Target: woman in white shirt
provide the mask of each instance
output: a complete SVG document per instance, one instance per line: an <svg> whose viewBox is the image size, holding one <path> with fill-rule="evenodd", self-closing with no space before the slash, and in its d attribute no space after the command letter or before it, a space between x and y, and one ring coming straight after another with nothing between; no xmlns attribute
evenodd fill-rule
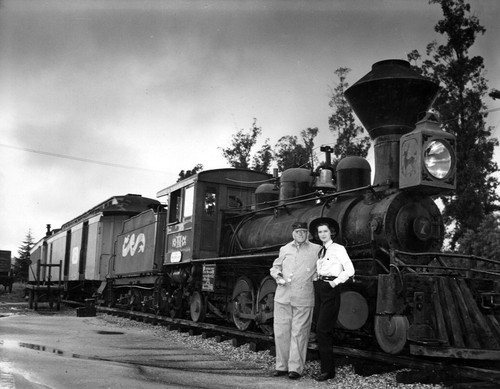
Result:
<svg viewBox="0 0 500 389"><path fill-rule="evenodd" d="M314 378L318 381L324 381L335 377L335 367L333 355L333 329L336 322L340 306L340 293L339 284L346 282L355 272L353 265L348 255L344 246L334 243L333 239L338 235L339 229L338 223L334 220L329 218L320 218L311 223L311 233L318 236L323 245L318 255L317 268L318 279L314 282L315 296L315 310L314 315L316 326L316 333L319 349L321 365L321 374Z"/></svg>

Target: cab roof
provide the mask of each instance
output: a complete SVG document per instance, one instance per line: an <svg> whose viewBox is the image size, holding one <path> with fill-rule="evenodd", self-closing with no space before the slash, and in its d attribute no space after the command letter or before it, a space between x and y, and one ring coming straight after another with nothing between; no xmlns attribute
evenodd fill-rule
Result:
<svg viewBox="0 0 500 389"><path fill-rule="evenodd" d="M197 181L224 184L232 184L235 186L243 186L255 188L261 184L267 182L272 176L269 174L255 171L248 169L225 168L223 169L217 169L202 171L163 189L157 192L157 197L163 197L181 188L188 186Z"/></svg>

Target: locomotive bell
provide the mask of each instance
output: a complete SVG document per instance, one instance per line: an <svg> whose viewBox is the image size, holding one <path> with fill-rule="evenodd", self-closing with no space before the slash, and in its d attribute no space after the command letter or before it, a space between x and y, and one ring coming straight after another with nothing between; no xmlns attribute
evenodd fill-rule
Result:
<svg viewBox="0 0 500 389"><path fill-rule="evenodd" d="M328 168L321 168L319 172L319 176L316 179L315 184L315 188L329 191L331 190L335 190L336 188L333 181L333 173L332 169Z"/></svg>

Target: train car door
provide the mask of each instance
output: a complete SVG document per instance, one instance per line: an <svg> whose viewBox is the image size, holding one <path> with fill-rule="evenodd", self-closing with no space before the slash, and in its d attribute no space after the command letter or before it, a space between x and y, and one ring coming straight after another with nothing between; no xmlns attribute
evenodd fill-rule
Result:
<svg viewBox="0 0 500 389"><path fill-rule="evenodd" d="M217 238L218 232L217 226L218 208L218 199L217 186L209 184L201 187L202 208L200 213L201 217L201 223L199 223L200 228L199 241L199 247L200 257L205 257L216 256L218 240Z"/></svg>
<svg viewBox="0 0 500 389"><path fill-rule="evenodd" d="M194 183L185 187L180 188L170 193L168 212L168 222L166 234L167 238L165 263L173 263L189 261L193 258L193 217L194 195Z"/></svg>
<svg viewBox="0 0 500 389"><path fill-rule="evenodd" d="M71 256L71 229L67 231L66 236L66 241L65 250L64 261L63 278L66 282L68 279Z"/></svg>
<svg viewBox="0 0 500 389"><path fill-rule="evenodd" d="M88 238L89 226L89 221L84 221L83 225L80 250L79 267L79 279L83 281L85 274L86 261L87 253Z"/></svg>
<svg viewBox="0 0 500 389"><path fill-rule="evenodd" d="M67 241L65 233L56 233L51 237L47 240L48 246L48 255L47 262L48 264L57 265L63 260L67 249L66 248ZM50 279L53 282L59 281L59 267L54 267L50 268L45 268L44 280Z"/></svg>
<svg viewBox="0 0 500 389"><path fill-rule="evenodd" d="M99 266L98 261L100 258L100 252L98 251L101 248L98 241L100 237L101 226L103 217L100 213L98 215L89 219L87 223L87 230L86 234L87 238L86 247L85 266L83 270L84 276L85 281L95 281L99 280Z"/></svg>

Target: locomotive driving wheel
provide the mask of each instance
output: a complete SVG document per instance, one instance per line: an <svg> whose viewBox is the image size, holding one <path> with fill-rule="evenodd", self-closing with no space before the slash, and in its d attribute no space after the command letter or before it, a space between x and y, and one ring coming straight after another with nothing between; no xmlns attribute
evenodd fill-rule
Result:
<svg viewBox="0 0 500 389"><path fill-rule="evenodd" d="M262 281L259 287L257 302L258 301L259 312L261 315L265 314L266 316L273 315L274 309L274 297L277 285L274 279L270 276L266 276ZM268 319L258 324L258 325L262 332L268 335L273 335L273 319Z"/></svg>
<svg viewBox="0 0 500 389"><path fill-rule="evenodd" d="M206 315L206 306L205 299L203 295L200 291L195 291L192 295L190 299L190 313L191 319L195 322L204 322Z"/></svg>
<svg viewBox="0 0 500 389"><path fill-rule="evenodd" d="M254 290L252 282L248 277L242 276L237 281L234 287L232 298L233 304L232 317L233 321L238 329L245 331L249 328L252 323L252 319L241 317L242 314L252 314L254 310L253 308L254 296Z"/></svg>
<svg viewBox="0 0 500 389"><path fill-rule="evenodd" d="M134 289L132 289L129 294L128 309L132 311L140 311L142 306L141 302L142 300L142 295L141 291Z"/></svg>
<svg viewBox="0 0 500 389"><path fill-rule="evenodd" d="M168 313L169 309L168 294L166 288L162 286L158 286L154 294L154 311L156 315L165 315Z"/></svg>
<svg viewBox="0 0 500 389"><path fill-rule="evenodd" d="M169 316L172 318L177 318L182 317L183 310L184 308L183 297L183 293L182 289L178 288L178 289L174 290L172 294L169 299Z"/></svg>
<svg viewBox="0 0 500 389"><path fill-rule="evenodd" d="M392 316L375 316L375 335L378 343L382 350L390 354L397 354L402 351L406 343L407 337L407 331L409 327L409 323L406 316L398 315Z"/></svg>

